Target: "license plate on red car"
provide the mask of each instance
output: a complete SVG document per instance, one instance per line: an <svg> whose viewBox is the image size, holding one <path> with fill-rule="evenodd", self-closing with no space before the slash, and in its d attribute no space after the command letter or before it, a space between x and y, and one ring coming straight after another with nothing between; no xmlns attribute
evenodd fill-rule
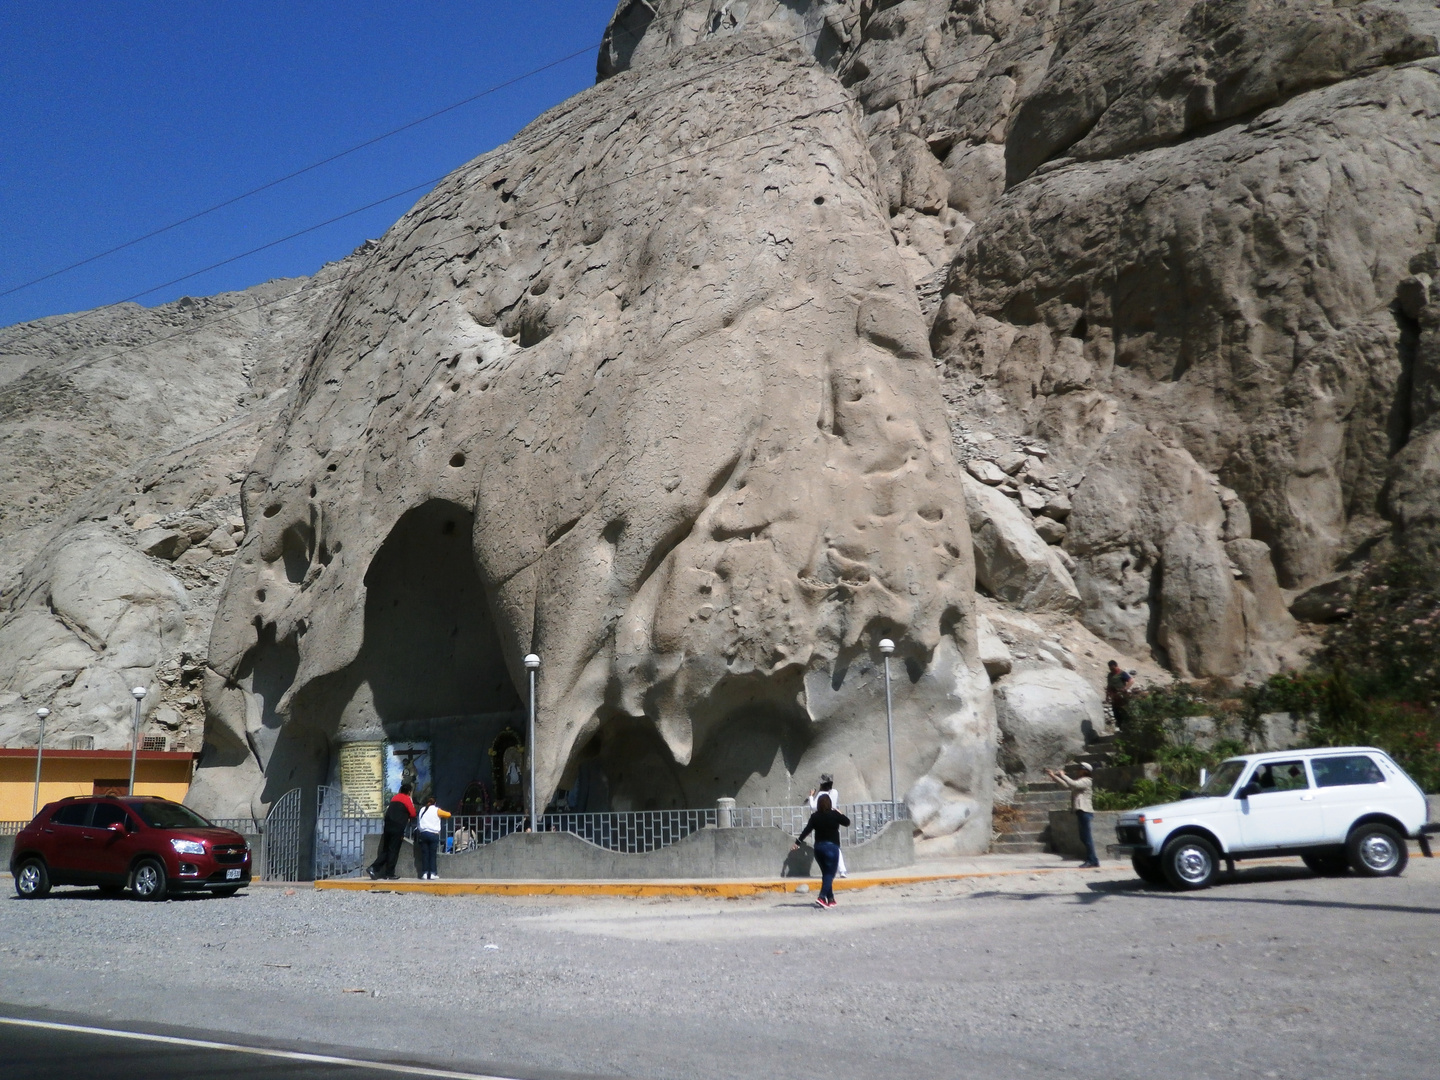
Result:
<svg viewBox="0 0 1440 1080"><path fill-rule="evenodd" d="M240 868L235 868L226 870L226 880L236 880L240 879L242 872Z"/></svg>

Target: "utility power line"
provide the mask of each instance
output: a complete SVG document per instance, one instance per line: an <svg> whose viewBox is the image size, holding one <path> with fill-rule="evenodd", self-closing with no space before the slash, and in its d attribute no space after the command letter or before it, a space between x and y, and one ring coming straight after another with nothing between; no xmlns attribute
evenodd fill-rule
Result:
<svg viewBox="0 0 1440 1080"><path fill-rule="evenodd" d="M694 152L582 191L576 194L523 210L517 210L516 214L533 213L553 207L629 180L635 177L691 158L712 149L718 149L752 136L770 131L853 102L853 95L836 105L795 115L777 123L711 146L704 150ZM133 296L142 296L201 274L312 231L425 187L437 184L446 178L441 178L416 185L287 236L222 261L162 285L157 285ZM813 34L807 32L790 39L765 44L763 48L702 70L675 83L630 100L632 104L675 93L679 89L741 63L757 58L767 52L805 40ZM196 332L216 322L236 317L240 312L231 312L170 335L112 353L93 358L82 366L124 356L135 351ZM88 313L80 313L73 317L58 323L34 327L32 330L7 344L13 346L37 334L62 328L83 318ZM512 153L521 152L532 142L543 141L551 136L543 132L536 132L529 141L513 140L495 149ZM997 45L1008 46L1044 37L1049 31L1048 27L1026 34L1021 34L997 41ZM1120 0L1095 14L1107 14L1141 4L1149 4L1153 0ZM913 83L913 76L905 75L870 88L872 92ZM256 307L245 310L257 310L299 294L307 285L265 301L257 301ZM443 240L436 241L415 250L421 251L440 246L464 237L465 233L458 233ZM932 68L932 73L971 63L973 58L962 58L950 64ZM336 285L359 271L358 267L339 280L322 287ZM688 0L681 13L698 0ZM859 16L853 21L858 24Z"/></svg>
<svg viewBox="0 0 1440 1080"><path fill-rule="evenodd" d="M0 297L8 296L97 261L231 206L416 127L571 60L594 51L596 47L591 46L554 60L468 97L363 141L348 148L141 235L65 266L0 291Z"/></svg>
<svg viewBox="0 0 1440 1080"><path fill-rule="evenodd" d="M600 45L592 45L554 59L486 89L372 137L341 151L127 241L68 265L0 291L2 298L99 260L240 202L414 128L581 56L597 51ZM683 14L699 0L687 0L676 14ZM618 28L638 44L639 36L627 28Z"/></svg>

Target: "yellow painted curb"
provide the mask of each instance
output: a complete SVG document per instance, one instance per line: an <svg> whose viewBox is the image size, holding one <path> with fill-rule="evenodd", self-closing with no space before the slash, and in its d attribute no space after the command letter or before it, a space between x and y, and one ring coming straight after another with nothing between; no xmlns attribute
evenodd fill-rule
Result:
<svg viewBox="0 0 1440 1080"><path fill-rule="evenodd" d="M409 879L394 881L374 881L367 879L330 879L314 882L314 888L320 890L416 893L434 895L565 896L658 897L741 897L772 893L796 892L799 885L806 884L812 892L818 889L818 879L790 879L763 881L567 881L424 881ZM1075 866L907 876L835 879L835 890L849 890L885 886L900 886L969 879L1075 871Z"/></svg>

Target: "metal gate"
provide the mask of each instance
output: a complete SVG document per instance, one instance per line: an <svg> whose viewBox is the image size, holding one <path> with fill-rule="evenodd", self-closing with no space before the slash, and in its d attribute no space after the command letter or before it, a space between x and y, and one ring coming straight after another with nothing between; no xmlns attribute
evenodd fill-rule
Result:
<svg viewBox="0 0 1440 1080"><path fill-rule="evenodd" d="M283 794L272 806L266 818L262 840L264 875L265 880L292 881L303 881L302 870L308 870L304 856L309 846L309 829L300 787Z"/></svg>
<svg viewBox="0 0 1440 1080"><path fill-rule="evenodd" d="M383 831L383 818L367 815L361 804L337 787L321 786L316 793L313 876L316 881L356 872L363 865L365 836Z"/></svg>

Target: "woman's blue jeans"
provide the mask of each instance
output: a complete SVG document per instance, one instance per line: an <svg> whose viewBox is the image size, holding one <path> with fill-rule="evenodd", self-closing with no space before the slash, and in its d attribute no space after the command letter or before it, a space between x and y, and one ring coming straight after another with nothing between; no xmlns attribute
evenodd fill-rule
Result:
<svg viewBox="0 0 1440 1080"><path fill-rule="evenodd" d="M825 842L815 842L814 847L815 858L820 867L822 874L822 886L818 897L823 900L833 901L833 881L838 868L840 849L837 843Z"/></svg>
<svg viewBox="0 0 1440 1080"><path fill-rule="evenodd" d="M439 833L422 832L417 830L414 835L416 844L419 846L421 859L421 874L438 874L437 863L437 857L439 842Z"/></svg>

